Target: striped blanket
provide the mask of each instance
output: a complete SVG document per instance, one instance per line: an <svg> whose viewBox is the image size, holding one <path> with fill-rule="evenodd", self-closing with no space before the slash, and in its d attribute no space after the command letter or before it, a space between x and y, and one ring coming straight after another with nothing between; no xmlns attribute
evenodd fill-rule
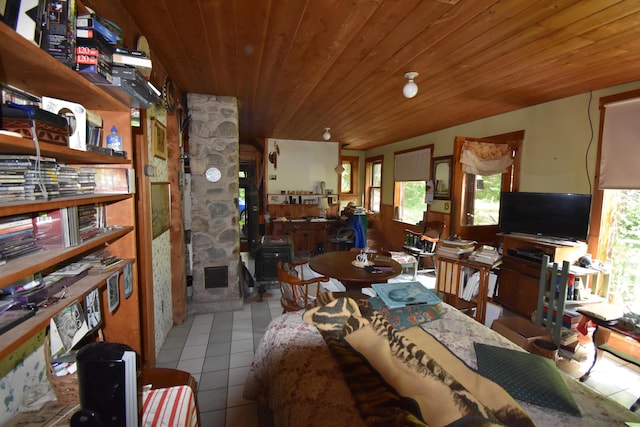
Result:
<svg viewBox="0 0 640 427"><path fill-rule="evenodd" d="M484 378L468 367L431 336L417 326L398 333L378 312L372 310L365 299L350 298L344 294L325 293L303 316L305 321L317 327L340 366L366 424L370 426L533 426L533 422L515 400L496 384Z"/></svg>

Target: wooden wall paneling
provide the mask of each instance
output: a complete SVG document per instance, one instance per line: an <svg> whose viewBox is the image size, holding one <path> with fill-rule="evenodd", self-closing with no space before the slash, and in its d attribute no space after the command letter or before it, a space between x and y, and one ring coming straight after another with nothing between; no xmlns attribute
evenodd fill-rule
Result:
<svg viewBox="0 0 640 427"><path fill-rule="evenodd" d="M186 292L186 270L183 205L183 187L181 183L182 176L181 171L181 149L179 145L179 132L176 114L168 115L166 125L167 131L168 159L168 175L170 180L171 214L170 240L171 252L171 268L172 310L174 324L182 324L187 317Z"/></svg>

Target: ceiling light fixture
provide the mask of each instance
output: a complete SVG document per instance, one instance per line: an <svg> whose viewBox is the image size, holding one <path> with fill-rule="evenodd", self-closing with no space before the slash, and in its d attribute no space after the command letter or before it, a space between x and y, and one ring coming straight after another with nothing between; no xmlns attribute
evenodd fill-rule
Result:
<svg viewBox="0 0 640 427"><path fill-rule="evenodd" d="M415 97L418 92L418 87L414 80L419 74L418 72L408 72L403 75L408 81L403 88L403 95L407 98L411 98Z"/></svg>
<svg viewBox="0 0 640 427"><path fill-rule="evenodd" d="M330 140L331 136L330 131L329 133L330 128L326 127L328 128L325 128L323 133L322 136L325 141L326 141Z"/></svg>

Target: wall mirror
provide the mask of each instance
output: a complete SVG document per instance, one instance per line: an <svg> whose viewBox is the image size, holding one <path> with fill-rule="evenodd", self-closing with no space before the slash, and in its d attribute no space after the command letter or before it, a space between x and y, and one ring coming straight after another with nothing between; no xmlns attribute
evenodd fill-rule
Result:
<svg viewBox="0 0 640 427"><path fill-rule="evenodd" d="M451 198L451 180L452 162L453 156L444 156L442 157L437 157L433 158L433 176L435 184L435 190L434 197L435 199L448 200Z"/></svg>

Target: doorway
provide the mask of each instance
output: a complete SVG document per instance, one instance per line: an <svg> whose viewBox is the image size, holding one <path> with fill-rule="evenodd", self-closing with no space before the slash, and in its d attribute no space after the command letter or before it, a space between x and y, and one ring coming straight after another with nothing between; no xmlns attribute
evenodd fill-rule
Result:
<svg viewBox="0 0 640 427"><path fill-rule="evenodd" d="M241 252L249 252L253 255L260 243L261 235L259 228L260 200L258 187L255 181L255 166L253 162L240 162L239 190L238 200L239 214L239 219L238 224L239 228Z"/></svg>

